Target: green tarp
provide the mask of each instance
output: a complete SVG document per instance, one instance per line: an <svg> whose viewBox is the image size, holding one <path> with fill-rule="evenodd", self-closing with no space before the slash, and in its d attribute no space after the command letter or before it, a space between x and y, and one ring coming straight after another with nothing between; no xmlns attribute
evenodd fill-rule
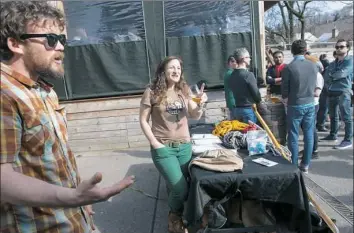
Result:
<svg viewBox="0 0 354 233"><path fill-rule="evenodd" d="M146 48L145 41L137 41L133 42L107 43L93 45L71 46L67 47L65 53L65 79L66 89L63 82L57 81L55 87L61 100L70 99L68 100L116 96L127 94L137 94L142 92L150 80L149 75L149 69L146 54ZM251 33L237 33L233 34L228 34L204 36L180 37L172 37L166 39L166 54L180 56L184 63L184 70L187 81L192 84L202 80L207 81L208 88L223 86L223 74L226 68L226 59L236 48L245 47L251 52ZM153 79L154 74L152 71L151 75ZM67 96L65 95L65 88L67 91Z"/></svg>
<svg viewBox="0 0 354 233"><path fill-rule="evenodd" d="M176 55L181 57L184 63L184 67L185 77L189 83L193 84L201 80L207 81L208 87L213 87L223 85L223 75L225 71L227 58L236 48L245 47L251 52L251 33L237 33L233 34L226 34L206 36L182 37L177 37L167 38L167 55Z"/></svg>
<svg viewBox="0 0 354 233"><path fill-rule="evenodd" d="M92 45L87 45L70 47L66 48L65 70L66 74L65 76L66 80L68 95L69 99L77 99L115 96L123 94L131 94L142 89L149 83L149 79L145 45L145 41L137 41L135 42L107 43Z"/></svg>
<svg viewBox="0 0 354 233"><path fill-rule="evenodd" d="M248 2L232 2L219 1L213 2L185 1L128 1L124 2L110 1L69 1L64 3L64 8L67 20L68 44L65 49L65 80L56 80L54 84L60 100L70 100L140 94L154 77L154 73L158 64L165 56L172 55L180 56L183 60L186 80L191 84L205 79L209 88L220 88L223 84L223 74L226 68L226 59L236 48L245 47L252 53L251 6Z"/></svg>

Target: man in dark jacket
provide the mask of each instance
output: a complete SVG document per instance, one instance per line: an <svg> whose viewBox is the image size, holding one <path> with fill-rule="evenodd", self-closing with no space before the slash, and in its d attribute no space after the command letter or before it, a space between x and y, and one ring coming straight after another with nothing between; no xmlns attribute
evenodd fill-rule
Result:
<svg viewBox="0 0 354 233"><path fill-rule="evenodd" d="M253 73L249 71L247 67L250 65L251 58L249 53L246 48L239 48L234 53L234 58L236 59L238 66L233 72L229 80L229 87L232 91L234 97L236 101L236 106L233 113L234 119L247 123L249 119L253 122L257 122L257 119L253 110L252 105L261 101L261 96L259 90L257 86L257 81Z"/></svg>
<svg viewBox="0 0 354 233"><path fill-rule="evenodd" d="M345 135L343 141L334 148L339 149L352 148L353 128L352 121L352 97L353 93L352 89L353 75L353 56L348 55L350 48L349 42L342 39L337 41L335 48L337 57L336 60L329 64L324 76L325 82L328 88L329 106L329 110L331 122L331 126L330 135L329 135L321 140L336 141L339 125L339 120L338 107L345 124Z"/></svg>
<svg viewBox="0 0 354 233"><path fill-rule="evenodd" d="M287 64L283 63L284 60L284 56L282 51L276 51L273 53L273 57L275 65L273 65L267 69L266 78L266 83L270 85L270 90L271 94L281 95L281 90L282 74L281 74L286 65Z"/></svg>
<svg viewBox="0 0 354 233"><path fill-rule="evenodd" d="M325 121L327 117L328 109L328 104L327 87L325 84L324 86L321 93L319 103L319 109L317 115L317 124L316 126L318 131L321 132L327 132L328 130L325 126ZM319 58L321 63L322 63L324 70L321 74L324 76L324 74L330 63L328 59L326 54L321 54L320 58Z"/></svg>
<svg viewBox="0 0 354 233"><path fill-rule="evenodd" d="M232 54L231 56L229 56L227 61L228 67L228 68L224 75L224 89L225 95L226 105L229 110L230 114L230 119L232 119L234 118L233 114L233 110L235 107L235 99L233 95L232 91L229 87L229 80L231 76L232 73L237 66L237 63Z"/></svg>
<svg viewBox="0 0 354 233"><path fill-rule="evenodd" d="M297 40L292 43L291 51L294 56L293 61L284 68L282 80L282 97L287 105L287 118L288 140L288 145L289 149L292 154L292 163L298 166L298 150L299 126L302 126L304 137L304 153L299 167L301 171L307 173L308 171L312 153L314 141L314 119L315 115L314 94L316 83L318 69L314 63L304 58L304 55L307 49L307 43L303 40Z"/></svg>

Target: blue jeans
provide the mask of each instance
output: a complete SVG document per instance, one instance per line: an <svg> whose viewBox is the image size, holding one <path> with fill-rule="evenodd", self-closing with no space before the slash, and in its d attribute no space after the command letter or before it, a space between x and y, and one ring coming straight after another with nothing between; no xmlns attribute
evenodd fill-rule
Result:
<svg viewBox="0 0 354 233"><path fill-rule="evenodd" d="M296 165L298 164L298 156L299 150L298 146L299 132L299 127L301 124L303 130L304 138L304 152L303 157L301 163L302 166L309 166L313 150L314 143L315 113L315 105L299 105L297 106L288 106L287 115L288 143L288 147L292 155L292 163Z"/></svg>
<svg viewBox="0 0 354 233"><path fill-rule="evenodd" d="M249 120L255 123L257 123L257 119L255 114L252 108L253 107L236 107L235 109L234 107L232 114L233 120L238 120L240 121L248 124L248 122Z"/></svg>
<svg viewBox="0 0 354 233"><path fill-rule="evenodd" d="M329 104L328 97L328 91L325 89L323 89L320 95L319 102L319 110L317 114L317 126L320 127L324 127L325 122L327 114L328 114L328 102Z"/></svg>
<svg viewBox="0 0 354 233"><path fill-rule="evenodd" d="M341 117L345 124L345 133L344 140L348 141L352 141L353 135L352 109L351 97L351 93L349 93L345 92L339 96L333 97L329 97L329 101L330 125L330 135L336 137L338 133L339 125L339 119L338 108L340 111Z"/></svg>
<svg viewBox="0 0 354 233"><path fill-rule="evenodd" d="M234 111L235 108L229 108L229 119L232 120L236 119L235 113L235 109Z"/></svg>

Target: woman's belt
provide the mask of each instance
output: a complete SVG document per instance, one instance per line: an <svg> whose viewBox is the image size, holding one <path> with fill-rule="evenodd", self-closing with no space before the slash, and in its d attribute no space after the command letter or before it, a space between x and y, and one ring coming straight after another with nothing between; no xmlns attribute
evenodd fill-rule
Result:
<svg viewBox="0 0 354 233"><path fill-rule="evenodd" d="M191 141L184 139L181 139L177 140L163 140L163 144L166 146L174 148L176 148L183 144L189 143Z"/></svg>

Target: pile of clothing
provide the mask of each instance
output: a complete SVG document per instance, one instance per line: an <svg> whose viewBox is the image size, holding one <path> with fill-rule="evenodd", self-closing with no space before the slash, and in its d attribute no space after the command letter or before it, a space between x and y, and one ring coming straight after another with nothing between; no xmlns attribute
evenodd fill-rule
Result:
<svg viewBox="0 0 354 233"><path fill-rule="evenodd" d="M220 138L211 134L192 134L192 149L193 153L196 157L193 158L189 165L189 169L194 165L201 167L207 170L217 171L222 172L229 172L233 171L242 170L243 166L243 160L238 154L236 149L228 149L223 146Z"/></svg>

